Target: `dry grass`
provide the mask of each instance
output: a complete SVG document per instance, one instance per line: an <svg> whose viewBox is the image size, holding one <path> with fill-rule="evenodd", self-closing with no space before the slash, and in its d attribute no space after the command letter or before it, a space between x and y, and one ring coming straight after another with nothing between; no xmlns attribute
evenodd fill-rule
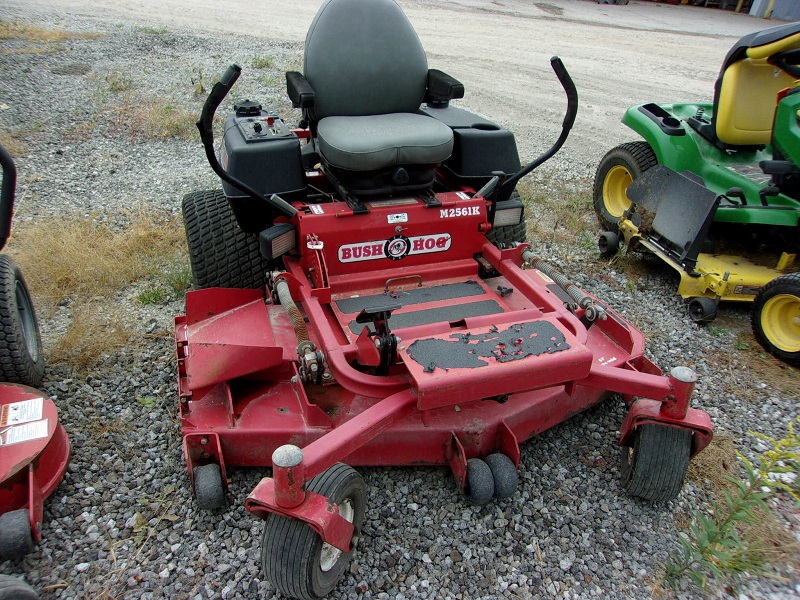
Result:
<svg viewBox="0 0 800 600"><path fill-rule="evenodd" d="M120 125L128 125L131 137L149 139L163 139L176 137L184 139L196 139L198 134L195 124L199 115L199 110L164 103L163 99L138 97L126 102L123 111L119 112Z"/></svg>
<svg viewBox="0 0 800 600"><path fill-rule="evenodd" d="M91 218L75 218L41 220L31 223L21 222L15 231L9 250L24 272L40 315L52 315L57 305L65 301L71 306L72 319L64 334L56 341L49 353L48 360L63 363L80 370L94 366L102 359L142 338L114 297L132 283L156 276L161 277L169 284L168 275L187 262L183 228L179 218L171 214L143 211L127 215L128 222L125 227L114 228Z"/></svg>
<svg viewBox="0 0 800 600"><path fill-rule="evenodd" d="M0 21L0 40L22 42L22 44L1 49L3 54L39 54L56 52L61 50L60 42L75 38L88 39L95 39L103 35L96 33L74 33L56 29L51 29L16 21Z"/></svg>
<svg viewBox="0 0 800 600"><path fill-rule="evenodd" d="M128 223L124 228L116 229L93 218L68 217L61 219L52 218L31 223L20 223L14 233L10 251L21 266L37 303L51 309L64 300L70 298L80 302L110 295L137 281L153 275L178 262L185 262L185 237L179 218L170 214L144 211L128 215Z"/></svg>
<svg viewBox="0 0 800 600"><path fill-rule="evenodd" d="M102 358L129 344L134 339L135 333L126 327L120 311L109 312L106 307L93 304L81 306L73 312L72 320L65 333L50 352L48 357L50 361L66 363L76 368L85 369L92 367Z"/></svg>
<svg viewBox="0 0 800 600"><path fill-rule="evenodd" d="M1 130L0 131L0 143L13 157L17 157L21 155L25 152L25 146L19 137L18 134Z"/></svg>
<svg viewBox="0 0 800 600"><path fill-rule="evenodd" d="M714 495L719 495L725 490L732 490L735 486L726 477L738 477L737 452L733 436L729 434L715 434L710 444L701 452L690 461L687 480L703 485L708 485Z"/></svg>

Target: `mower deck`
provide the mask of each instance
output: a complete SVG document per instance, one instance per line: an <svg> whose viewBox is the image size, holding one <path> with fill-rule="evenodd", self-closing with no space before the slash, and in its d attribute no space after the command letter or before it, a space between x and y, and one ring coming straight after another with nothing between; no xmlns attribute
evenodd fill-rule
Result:
<svg viewBox="0 0 800 600"><path fill-rule="evenodd" d="M187 294L187 315L176 319L181 388L181 417L189 469L212 461L224 466L270 466L274 450L286 444L305 447L332 432L358 428L356 424L365 413L363 428L346 452L347 462L354 465L438 465L452 463L454 445L464 457L483 455L498 447L518 461L518 444L607 397L607 390L642 392L630 386L633 379L658 401L670 394L668 380L643 356L644 336L614 312L588 329L577 315L564 308L564 292L539 270L522 270L517 264L524 246L504 252L488 244L483 252L499 273L482 280L475 259L437 267L453 276L432 280L415 276L397 277L356 293L348 282L321 291L293 280L310 327L311 342L325 351L331 372L321 385L302 385L289 350L296 344L293 328L283 306L263 302L260 290L199 290ZM375 347L366 335L372 327L355 322L361 310L394 304L395 309L388 322L401 341L397 349L400 361L383 376L371 374L369 364L376 365ZM700 432L710 432L709 424L703 419L692 424ZM299 263L287 259L288 272L301 274ZM235 360L249 351L247 363ZM402 402L388 400L406 392ZM258 345L259 353L255 360L251 350ZM220 369L209 367L210 356ZM700 440L693 453L706 445Z"/></svg>

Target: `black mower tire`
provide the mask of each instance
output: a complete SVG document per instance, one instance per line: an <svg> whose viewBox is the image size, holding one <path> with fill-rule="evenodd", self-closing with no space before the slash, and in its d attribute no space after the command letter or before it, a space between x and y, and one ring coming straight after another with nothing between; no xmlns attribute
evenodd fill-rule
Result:
<svg viewBox="0 0 800 600"><path fill-rule="evenodd" d="M261 547L262 568L265 575L283 596L305 600L316 600L325 596L333 590L352 559L363 522L366 508L366 486L360 474L348 465L339 462L310 481L305 489L327 497L340 507L341 514L355 525L352 551L345 553L325 544L317 533L305 522L274 514L269 515L265 523Z"/></svg>
<svg viewBox="0 0 800 600"><path fill-rule="evenodd" d="M261 256L257 235L245 233L239 226L222 190L207 190L187 194L182 200L182 210L194 285L198 289L216 287L259 289L265 286L269 262Z"/></svg>
<svg viewBox="0 0 800 600"><path fill-rule="evenodd" d="M800 273L792 273L775 278L762 288L756 296L751 317L751 324L755 337L765 350L792 366L800 366Z"/></svg>
<svg viewBox="0 0 800 600"><path fill-rule="evenodd" d="M501 453L494 453L487 456L486 462L490 469L493 477L494 485L494 498L499 500L506 499L514 495L518 486L519 478L515 464L509 457Z"/></svg>
<svg viewBox="0 0 800 600"><path fill-rule="evenodd" d="M485 461L479 458L472 458L467 461L467 469L466 482L463 492L465 498L469 504L476 506L482 506L488 504L494 496L495 492L495 488L494 477L490 467Z"/></svg>
<svg viewBox="0 0 800 600"><path fill-rule="evenodd" d="M23 508L5 513L0 516L0 557L15 560L20 559L31 552L35 547L30 525L28 510Z"/></svg>
<svg viewBox="0 0 800 600"><path fill-rule="evenodd" d="M629 494L653 502L664 502L674 499L680 493L688 468L690 456L692 434L690 430L656 424L644 424L637 428L634 434L634 447L622 447L621 483Z"/></svg>
<svg viewBox="0 0 800 600"><path fill-rule="evenodd" d="M488 241L499 247L508 247L515 243L521 243L527 241L527 223L523 210L523 215L520 223L513 225L494 227L485 235ZM510 196L510 200L517 200L521 201L520 193L515 189Z"/></svg>
<svg viewBox="0 0 800 600"><path fill-rule="evenodd" d="M199 508L208 511L214 511L226 507L225 489L222 477L220 465L216 463L211 463L194 468L193 472L194 480L194 489L196 501Z"/></svg>
<svg viewBox="0 0 800 600"><path fill-rule="evenodd" d="M718 314L718 306L716 301L707 297L692 297L687 304L687 311L690 318L697 324L701 325L710 323L715 320Z"/></svg>
<svg viewBox="0 0 800 600"><path fill-rule="evenodd" d="M30 586L21 579L8 575L0 574L0 600L37 600L41 597Z"/></svg>
<svg viewBox="0 0 800 600"><path fill-rule="evenodd" d="M624 143L612 149L602 158L598 165L595 176L593 190L593 199L594 209L603 231L619 232L618 224L619 220L630 205L625 191L631 182L657 163L656 155L650 145L643 141Z"/></svg>
<svg viewBox="0 0 800 600"><path fill-rule="evenodd" d="M40 330L28 287L20 270L10 257L0 254L0 381L19 383L33 387L40 387L45 369Z"/></svg>

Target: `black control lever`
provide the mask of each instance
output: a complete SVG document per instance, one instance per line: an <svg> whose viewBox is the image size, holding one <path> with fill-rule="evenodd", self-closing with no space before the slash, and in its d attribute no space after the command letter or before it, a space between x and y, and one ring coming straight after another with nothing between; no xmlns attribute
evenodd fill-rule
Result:
<svg viewBox="0 0 800 600"><path fill-rule="evenodd" d="M560 136L552 147L517 173L508 177L498 188L498 195L513 188L519 180L527 175L536 168L548 160L560 150L567 138L576 118L578 107L578 93L573 81L560 58L552 57L550 63L567 96L567 110L562 123L562 130Z"/></svg>
<svg viewBox="0 0 800 600"><path fill-rule="evenodd" d="M267 203L280 214L290 219L298 212L295 208L275 194L268 198L244 183L230 176L218 162L214 148L213 121L216 110L233 86L241 73L241 67L233 63L213 87L204 104L199 121L196 123L206 154L207 159L213 171L224 181L235 187L253 199Z"/></svg>

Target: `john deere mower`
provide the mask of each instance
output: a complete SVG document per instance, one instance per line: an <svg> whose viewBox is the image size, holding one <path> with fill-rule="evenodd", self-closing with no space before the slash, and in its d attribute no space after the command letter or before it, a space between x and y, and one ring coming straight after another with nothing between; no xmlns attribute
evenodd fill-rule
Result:
<svg viewBox="0 0 800 600"><path fill-rule="evenodd" d="M594 184L594 207L604 231L600 239L600 252L614 254L621 240L627 248L644 248L658 256L680 273L679 295L688 300L688 314L697 323L710 323L716 316L719 301L753 302L752 325L755 336L765 349L792 365L800 365L800 272L796 258L800 243L800 23L791 23L752 33L739 40L727 54L714 88L714 103L644 104L629 108L621 121L645 139L614 147L599 161Z"/></svg>
<svg viewBox="0 0 800 600"><path fill-rule="evenodd" d="M222 180L222 189L191 193L182 202L196 289L186 295L186 314L175 320L180 415L186 460L198 506L216 511L225 505L228 469L237 466L269 466L273 471L249 495L245 508L266 521L261 546L263 571L281 593L296 598L320 598L332 590L352 557L365 515L367 489L355 466L448 465L467 502L477 505L512 496L517 486L521 442L618 392L629 407L617 441L623 449L622 485L629 493L658 502L678 495L690 458L709 444L712 428L708 414L689 406L696 379L693 370L676 365L667 377L644 354L644 336L609 306L578 288L525 244L523 205L514 189L518 180L556 153L566 139L577 112L577 91L560 59L550 61L569 99L560 137L547 152L521 169L513 133L449 103L465 93L461 82L432 68L411 25L394 0L325 0L313 21L305 45L304 72L287 72L288 96L302 112L300 127L292 129L275 113L252 101L236 101L217 152L212 128L214 113L241 73L233 64L209 93L198 125L210 165Z"/></svg>

